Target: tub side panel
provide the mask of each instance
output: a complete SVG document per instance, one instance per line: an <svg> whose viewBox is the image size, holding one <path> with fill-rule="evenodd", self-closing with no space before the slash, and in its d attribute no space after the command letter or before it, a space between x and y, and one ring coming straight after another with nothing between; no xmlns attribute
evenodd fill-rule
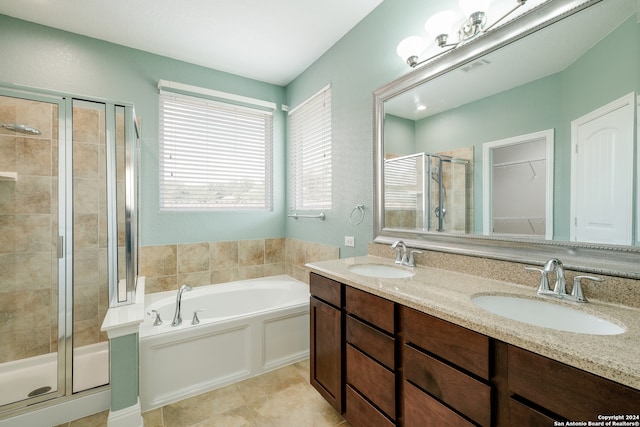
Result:
<svg viewBox="0 0 640 427"><path fill-rule="evenodd" d="M194 328L190 331L184 331L183 337L176 339L169 334L157 336L141 342L141 403L143 411L155 408L229 384L247 376L251 371L251 327L247 323L225 328Z"/></svg>
<svg viewBox="0 0 640 427"><path fill-rule="evenodd" d="M268 319L263 322L263 327L262 342L263 352L262 369L266 371L272 369L302 360L309 357L309 328L310 320L308 306L306 309L279 317L275 317Z"/></svg>

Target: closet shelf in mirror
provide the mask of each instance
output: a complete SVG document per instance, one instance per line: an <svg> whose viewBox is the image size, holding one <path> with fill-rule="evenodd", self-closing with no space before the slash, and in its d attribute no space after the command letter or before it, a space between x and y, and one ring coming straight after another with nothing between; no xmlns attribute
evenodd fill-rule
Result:
<svg viewBox="0 0 640 427"><path fill-rule="evenodd" d="M547 160L543 158L541 159L530 159L519 161L508 162L498 163L494 163L493 166L495 168L500 167L513 166L527 164L531 165L531 163L540 162L544 162Z"/></svg>
<svg viewBox="0 0 640 427"><path fill-rule="evenodd" d="M494 222L498 221L506 223L545 223L545 217L510 217L493 217Z"/></svg>
<svg viewBox="0 0 640 427"><path fill-rule="evenodd" d="M0 171L0 182L13 182L17 181L17 173L15 172L8 172Z"/></svg>

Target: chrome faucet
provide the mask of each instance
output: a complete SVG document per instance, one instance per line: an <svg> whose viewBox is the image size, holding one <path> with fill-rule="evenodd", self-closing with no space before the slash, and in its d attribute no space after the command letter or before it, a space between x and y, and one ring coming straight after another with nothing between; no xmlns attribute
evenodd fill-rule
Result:
<svg viewBox="0 0 640 427"><path fill-rule="evenodd" d="M177 294L176 303L176 308L173 320L171 325L175 327L182 323L181 310L181 303L182 295L184 291L191 291L192 287L187 284L183 284L179 289Z"/></svg>
<svg viewBox="0 0 640 427"><path fill-rule="evenodd" d="M575 276L571 293L569 295L566 290L566 281L564 275L564 268L563 263L558 259L554 258L547 261L542 269L531 267L524 268L530 271L536 271L541 274L539 287L537 291L537 295L548 296L553 296L562 299L578 302L588 302L583 293L581 283L581 279L589 280L597 282L603 282L602 278L591 276ZM553 291L550 288L547 274L555 271L556 277Z"/></svg>
<svg viewBox="0 0 640 427"><path fill-rule="evenodd" d="M397 264L406 265L408 264L407 253L407 248L405 244L402 240L397 240L399 241L395 241L392 245L391 248L396 250L396 258L395 263Z"/></svg>
<svg viewBox="0 0 640 427"><path fill-rule="evenodd" d="M558 258L553 258L546 262L543 268L543 272L548 273L555 271L556 275L556 279L553 291L553 293L559 296L563 296L567 294L566 291L566 283L564 275L564 267L562 262Z"/></svg>
<svg viewBox="0 0 640 427"><path fill-rule="evenodd" d="M411 267L415 267L415 254L419 254L423 252L416 250L411 250L409 254L405 243L401 240L392 243L391 248L396 250L396 258L395 263L405 266Z"/></svg>

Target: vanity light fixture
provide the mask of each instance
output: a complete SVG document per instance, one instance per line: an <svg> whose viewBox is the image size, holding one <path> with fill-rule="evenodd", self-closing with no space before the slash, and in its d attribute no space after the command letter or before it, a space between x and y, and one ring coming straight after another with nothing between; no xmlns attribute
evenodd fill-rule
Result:
<svg viewBox="0 0 640 427"><path fill-rule="evenodd" d="M487 16L486 11L494 0L459 0L459 5L464 18L460 18L460 13L452 10L441 11L430 17L425 24L425 29L430 36L442 51L425 59L420 60L420 55L425 51L428 44L420 36L411 36L406 38L399 43L396 50L398 54L409 66L413 68L454 49L460 45L488 31L516 10L525 4L527 0L515 0L516 5L487 27ZM450 32L457 32L457 41L450 42Z"/></svg>

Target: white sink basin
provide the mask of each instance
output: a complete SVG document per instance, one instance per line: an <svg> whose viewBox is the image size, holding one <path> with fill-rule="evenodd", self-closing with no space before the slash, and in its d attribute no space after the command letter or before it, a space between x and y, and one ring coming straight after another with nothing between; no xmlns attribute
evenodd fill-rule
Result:
<svg viewBox="0 0 640 427"><path fill-rule="evenodd" d="M348 269L352 272L363 276L381 278L403 278L412 277L415 273L414 271L394 266L379 264L355 264L348 267Z"/></svg>
<svg viewBox="0 0 640 427"><path fill-rule="evenodd" d="M615 335L624 333L625 329L618 325L593 315L568 307L539 300L497 295L485 295L472 298L473 303L482 308L495 314L514 320L546 328L585 334L606 335Z"/></svg>

